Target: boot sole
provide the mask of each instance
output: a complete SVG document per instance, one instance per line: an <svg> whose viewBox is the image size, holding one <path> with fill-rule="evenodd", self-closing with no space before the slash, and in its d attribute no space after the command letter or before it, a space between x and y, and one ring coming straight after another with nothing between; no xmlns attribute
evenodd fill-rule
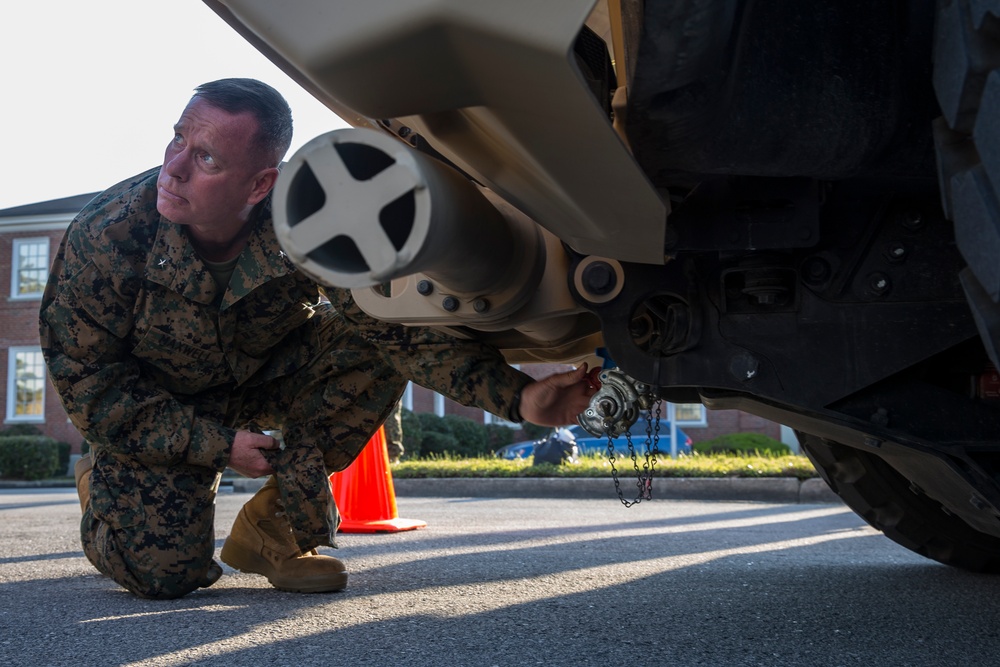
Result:
<svg viewBox="0 0 1000 667"><path fill-rule="evenodd" d="M333 576L327 575L322 577L304 578L289 581L268 575L267 572L273 568L272 564L261 556L251 551L238 546L230 547L231 542L227 539L222 548L220 557L223 562L237 570L248 573L258 574L266 577L271 585L279 590L297 593L317 593L334 592L346 589L348 577L346 572Z"/></svg>

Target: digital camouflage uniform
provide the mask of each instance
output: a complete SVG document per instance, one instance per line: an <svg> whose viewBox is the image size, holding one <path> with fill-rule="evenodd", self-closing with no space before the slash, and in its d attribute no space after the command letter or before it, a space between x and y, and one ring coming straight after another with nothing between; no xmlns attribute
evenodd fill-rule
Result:
<svg viewBox="0 0 1000 667"><path fill-rule="evenodd" d="M269 196L255 210L252 233L224 294L219 294L214 280L189 243L182 227L163 219L156 210L156 168L113 187L88 204L68 228L54 262L39 314L41 344L51 377L71 419L92 447L91 501L81 523L84 551L96 568L136 594L147 597L175 597L212 582L215 487L228 462L236 428L281 429L286 448L268 453L297 544L304 551L333 543L338 520L327 477L351 463L399 399L407 379L496 414L509 415L514 394L531 379L506 364L496 349L429 330L391 325L369 318L355 305L348 290L323 290L295 268L279 247L271 225Z"/></svg>

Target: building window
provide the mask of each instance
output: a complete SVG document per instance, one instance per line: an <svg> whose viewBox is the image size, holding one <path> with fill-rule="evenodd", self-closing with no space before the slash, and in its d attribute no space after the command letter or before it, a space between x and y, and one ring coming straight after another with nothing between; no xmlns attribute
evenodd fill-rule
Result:
<svg viewBox="0 0 1000 667"><path fill-rule="evenodd" d="M30 239L14 239L13 246L11 292L11 297L15 299L36 299L41 297L45 286L49 268L49 238L32 238Z"/></svg>
<svg viewBox="0 0 1000 667"><path fill-rule="evenodd" d="M46 373L43 356L39 348L27 348L11 347L9 351L7 399L7 422L44 422L44 406Z"/></svg>
<svg viewBox="0 0 1000 667"><path fill-rule="evenodd" d="M707 420L705 408L702 404L674 404L676 422L680 425L687 426L707 426Z"/></svg>

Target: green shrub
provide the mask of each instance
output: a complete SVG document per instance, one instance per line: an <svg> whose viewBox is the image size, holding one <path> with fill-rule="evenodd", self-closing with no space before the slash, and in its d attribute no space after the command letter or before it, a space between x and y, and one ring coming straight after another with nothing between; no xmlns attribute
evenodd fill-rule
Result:
<svg viewBox="0 0 1000 667"><path fill-rule="evenodd" d="M39 435L0 435L0 476L11 479L18 479L31 481L53 477L59 470L59 445L54 439Z"/></svg>
<svg viewBox="0 0 1000 667"><path fill-rule="evenodd" d="M431 432L451 435L451 430L442 418L432 413L419 413L415 416L417 417L425 437Z"/></svg>
<svg viewBox="0 0 1000 667"><path fill-rule="evenodd" d="M413 456L425 457L431 454L446 451L453 451L457 445L449 445L447 439L453 437L450 430L440 417L432 413L417 413L415 416L420 427L420 441L416 448Z"/></svg>
<svg viewBox="0 0 1000 667"><path fill-rule="evenodd" d="M445 415L444 422L448 425L460 448L458 452L468 457L484 455L489 454L489 446L485 426L468 418L456 415Z"/></svg>
<svg viewBox="0 0 1000 667"><path fill-rule="evenodd" d="M516 441L515 435L520 436L520 431L501 424L490 423L485 425L485 431L489 450L491 453L503 447Z"/></svg>
<svg viewBox="0 0 1000 667"><path fill-rule="evenodd" d="M415 416L415 420L419 425L420 445L409 451L410 458L416 458L417 454L421 457L446 455L459 456L474 456L487 455L490 451L490 442L485 425L477 423L468 418L455 415L440 417L431 413L420 413ZM404 423L404 438L407 427Z"/></svg>
<svg viewBox="0 0 1000 667"><path fill-rule="evenodd" d="M43 435L42 431L36 426L32 424L16 424L9 426L0 431L0 437L13 436L38 436Z"/></svg>
<svg viewBox="0 0 1000 667"><path fill-rule="evenodd" d="M421 443L421 457L425 458L429 456L439 455L452 455L456 454L460 446L458 440L453 435L432 431L426 433Z"/></svg>
<svg viewBox="0 0 1000 667"><path fill-rule="evenodd" d="M421 443L424 436L424 432L418 416L411 411L405 408L401 410L404 454L404 458L415 458L419 456L421 451Z"/></svg>
<svg viewBox="0 0 1000 667"><path fill-rule="evenodd" d="M499 424L482 424L458 415L448 415L440 417L432 413L413 413L404 409L403 414L404 446L407 460L445 455L463 457L488 456L503 446L522 440L537 440L548 435L552 428L525 423L518 429Z"/></svg>
<svg viewBox="0 0 1000 667"><path fill-rule="evenodd" d="M68 470L71 450L71 446L68 442L57 441L59 473L64 475Z"/></svg>
<svg viewBox="0 0 1000 667"><path fill-rule="evenodd" d="M538 440L546 436L553 431L551 427L541 426L529 422L525 422L521 425L522 429L523 438L518 438L517 441L524 440Z"/></svg>
<svg viewBox="0 0 1000 667"><path fill-rule="evenodd" d="M692 451L702 454L750 454L757 453L775 455L786 455L791 453L790 447L775 439L759 433L735 433L723 435L706 441L694 443Z"/></svg>

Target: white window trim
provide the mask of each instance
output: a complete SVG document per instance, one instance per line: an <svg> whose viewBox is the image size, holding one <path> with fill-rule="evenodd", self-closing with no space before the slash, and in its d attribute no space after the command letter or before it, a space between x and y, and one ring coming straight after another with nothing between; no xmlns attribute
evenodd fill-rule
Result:
<svg viewBox="0 0 1000 667"><path fill-rule="evenodd" d="M677 426L698 427L707 427L707 409L701 404L701 419L697 420L685 420L677 419Z"/></svg>
<svg viewBox="0 0 1000 667"><path fill-rule="evenodd" d="M18 290L19 284L19 247L23 245L36 244L45 244L46 248L46 263L50 262L51 244L49 237L31 237L14 239L12 244L11 263L11 279L10 298L13 300L40 300L43 294L42 291L24 294L20 294ZM48 267L44 267L46 271Z"/></svg>
<svg viewBox="0 0 1000 667"><path fill-rule="evenodd" d="M16 358L19 353L41 353L40 347L24 346L11 346L8 350L7 396L6 417L6 423L45 423L44 405L45 407L46 381L42 381L42 413L38 415L15 415L16 396Z"/></svg>

